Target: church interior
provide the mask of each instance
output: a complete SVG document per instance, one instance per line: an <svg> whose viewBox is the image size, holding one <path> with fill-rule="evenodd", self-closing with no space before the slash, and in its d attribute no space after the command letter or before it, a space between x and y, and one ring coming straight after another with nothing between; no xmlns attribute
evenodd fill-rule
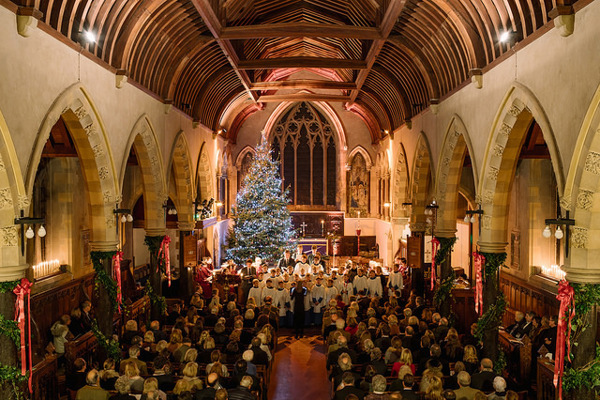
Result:
<svg viewBox="0 0 600 400"><path fill-rule="evenodd" d="M600 126L600 2L590 0L71 0L0 0L0 392L8 399L129 399L197 399L478 399L465 379L491 399L600 399L600 355L597 307L600 303ZM277 165L298 247L291 256L321 254L323 287L332 279L340 300L330 308L308 304L318 276L285 279L275 260L253 272L227 264L238 199L262 145L266 145ZM264 272L294 297L305 288L305 331L299 340L288 318L297 305L256 304L256 317L246 318L254 278ZM165 361L189 388L153 386ZM357 268L382 280L382 290L358 289ZM263 337L260 347L251 341L225 361L227 349L245 333ZM267 365L241 357L246 347L270 349ZM100 385L112 363L128 359L127 372L116 370L110 388ZM226 325L226 339L207 349L203 332L221 338L218 325ZM476 348L475 367L459 370L468 346ZM238 373L238 361L254 366L252 386ZM149 358L146 347L161 359L148 358L137 375L135 348ZM493 371L493 386L477 388L475 376ZM413 362L390 360L388 356L409 348ZM70 315L72 337L55 334ZM173 360L155 352L162 336ZM369 332L366 340L349 329L352 321ZM448 325L459 339L460 355L455 357ZM397 363L414 366L402 379L394 369ZM381 374L366 370L377 361L386 363ZM343 284L354 280L354 288L346 299ZM265 275L258 302L264 304L267 279ZM221 363L225 373L211 372L213 362ZM348 352L338 356L348 331ZM265 316L261 329L245 320L257 320ZM75 318L85 329L74 333ZM443 365L435 376L432 360ZM70 386L78 378L85 389ZM199 352L183 354L179 347ZM224 354L210 358L215 348Z"/></svg>

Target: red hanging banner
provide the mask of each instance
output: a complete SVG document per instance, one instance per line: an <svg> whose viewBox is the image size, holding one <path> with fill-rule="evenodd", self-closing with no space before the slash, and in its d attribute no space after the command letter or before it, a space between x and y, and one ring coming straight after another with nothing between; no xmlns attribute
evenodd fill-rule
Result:
<svg viewBox="0 0 600 400"><path fill-rule="evenodd" d="M13 291L17 297L15 304L15 321L17 321L21 335L20 340L21 346L21 372L24 377L27 373L27 364L29 361L29 371L28 384L29 392L32 393L32 377L31 368L32 364L31 339L30 308L30 296L32 283L25 278L22 278L21 281ZM28 338L28 345L26 348L25 333L25 295L27 295L27 305L28 309L27 314ZM27 347L29 351L27 355Z"/></svg>
<svg viewBox="0 0 600 400"><path fill-rule="evenodd" d="M112 257L113 267L113 272L115 279L117 283L117 299L116 299L118 307L118 312L121 313L122 294L121 273L121 269L120 265L123 258L123 254L120 250Z"/></svg>
<svg viewBox="0 0 600 400"><path fill-rule="evenodd" d="M165 263L165 271L167 276L168 282L168 286L171 287L171 279L170 258L169 245L171 241L170 237L167 235L165 235L161 243L158 255L159 260L162 254L163 259ZM157 272L159 272L158 267L158 262L157 265Z"/></svg>
<svg viewBox="0 0 600 400"><path fill-rule="evenodd" d="M435 286L436 276L436 269L435 258L440 246L440 243L438 239L434 237L432 237L432 253L431 274L431 291L433 291Z"/></svg>
<svg viewBox="0 0 600 400"><path fill-rule="evenodd" d="M556 348L555 355L554 384L558 389L559 399L562 399L562 377L564 368L565 346L566 339L567 355L568 360L571 361L570 352L571 354L571 345L570 341L571 327L572 320L575 314L574 290L566 280L562 280L559 284L558 293L556 297L560 302L560 307L557 330ZM568 317L568 328L565 320L567 319L566 314L570 306L571 312Z"/></svg>
<svg viewBox="0 0 600 400"><path fill-rule="evenodd" d="M485 257L477 252L474 252L473 255L474 265L476 272L475 310L481 316L483 312L483 301L482 297L483 293L482 282L482 268L485 264Z"/></svg>

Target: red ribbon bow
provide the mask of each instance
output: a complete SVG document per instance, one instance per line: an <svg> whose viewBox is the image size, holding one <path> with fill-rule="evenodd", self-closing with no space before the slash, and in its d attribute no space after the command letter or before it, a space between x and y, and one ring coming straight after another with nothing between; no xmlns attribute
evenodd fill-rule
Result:
<svg viewBox="0 0 600 400"><path fill-rule="evenodd" d="M170 237L167 235L165 235L161 243L158 255L159 259L162 254L165 265L165 270L168 280L168 286L171 287L171 279L170 258L169 245L171 241ZM158 262L157 264L157 273L158 271Z"/></svg>
<svg viewBox="0 0 600 400"><path fill-rule="evenodd" d="M31 394L32 392L32 378L31 369L32 363L31 340L30 308L30 296L32 283L25 278L22 278L20 284L17 285L13 291L17 297L15 304L15 321L17 321L21 336L20 338L21 348L21 372L24 377L27 373L27 362L29 362L29 368L28 387ZM27 315L28 319L27 323L28 327L28 345L29 353L27 358L27 350L25 342L25 295L27 295L27 304L28 308Z"/></svg>
<svg viewBox="0 0 600 400"><path fill-rule="evenodd" d="M558 294L556 297L560 302L560 309L557 330L557 336L555 356L554 385L558 388L559 394L559 399L562 399L562 389L561 378L564 370L565 342L566 338L567 352L567 358L571 362L570 352L571 354L571 345L570 340L572 320L575 314L574 290L566 279L559 282ZM565 323L566 317L569 307L572 309L568 317L568 331Z"/></svg>
<svg viewBox="0 0 600 400"><path fill-rule="evenodd" d="M482 272L482 267L485 263L485 257L477 252L473 252L474 265L476 272L475 310L481 316L483 312L483 303Z"/></svg>
<svg viewBox="0 0 600 400"><path fill-rule="evenodd" d="M117 284L117 303L119 312L121 311L122 295L121 272L120 264L123 259L123 254L120 250L112 257L113 267L113 273L115 277Z"/></svg>
<svg viewBox="0 0 600 400"><path fill-rule="evenodd" d="M431 274L431 291L435 290L434 289L436 278L436 270L435 257L438 251L440 246L440 242L437 238L433 237L432 240L432 253Z"/></svg>

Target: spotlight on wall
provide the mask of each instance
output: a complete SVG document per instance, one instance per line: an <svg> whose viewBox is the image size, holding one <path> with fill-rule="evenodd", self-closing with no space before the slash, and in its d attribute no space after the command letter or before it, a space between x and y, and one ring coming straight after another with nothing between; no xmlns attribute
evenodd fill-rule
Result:
<svg viewBox="0 0 600 400"><path fill-rule="evenodd" d="M500 33L499 37L499 41L502 43L506 43L511 39L513 32L509 31L504 31Z"/></svg>

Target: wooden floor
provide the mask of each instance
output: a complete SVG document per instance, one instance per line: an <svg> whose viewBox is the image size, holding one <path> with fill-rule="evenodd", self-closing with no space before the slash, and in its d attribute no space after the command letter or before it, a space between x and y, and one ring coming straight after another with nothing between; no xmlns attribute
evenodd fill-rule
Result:
<svg viewBox="0 0 600 400"><path fill-rule="evenodd" d="M285 400L289 399L302 400L323 400L330 399L331 386L327 378L325 348L322 341L318 337L318 329L307 330L303 339L295 339L291 331L283 329L278 334L279 345L276 353L274 367L272 372L268 394L268 400Z"/></svg>

